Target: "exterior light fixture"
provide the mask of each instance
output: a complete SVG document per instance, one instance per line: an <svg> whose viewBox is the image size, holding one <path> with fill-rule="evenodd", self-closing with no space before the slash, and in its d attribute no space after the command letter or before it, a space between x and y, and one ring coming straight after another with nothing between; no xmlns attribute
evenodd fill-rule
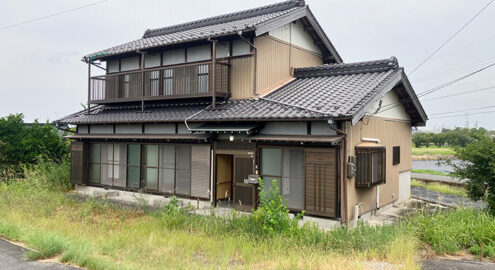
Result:
<svg viewBox="0 0 495 270"><path fill-rule="evenodd" d="M234 141L234 135L230 135L229 138L230 141Z"/></svg>

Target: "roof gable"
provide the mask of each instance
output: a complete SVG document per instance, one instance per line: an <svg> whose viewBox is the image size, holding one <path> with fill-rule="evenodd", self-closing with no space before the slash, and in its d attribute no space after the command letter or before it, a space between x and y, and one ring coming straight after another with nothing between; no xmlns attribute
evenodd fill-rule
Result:
<svg viewBox="0 0 495 270"><path fill-rule="evenodd" d="M145 31L143 38L156 36L169 34L193 29L217 24L221 24L250 18L271 13L275 13L299 7L304 7L305 4L304 0L291 0L287 1L278 3L247 10L216 16L198 20L180 24L164 27L153 29L149 29Z"/></svg>
<svg viewBox="0 0 495 270"><path fill-rule="evenodd" d="M166 27L146 30L142 38L103 50L84 56L84 61L92 61L109 57L120 54L133 53L139 50L146 50L166 46L227 36L237 35L241 32L252 32L257 36L261 35L283 24L303 18L307 25L312 29L311 34L320 46L324 49L326 56L326 61L341 63L341 58L319 25L309 9L305 4L304 0L290 0L284 2L252 9L242 11L190 22Z"/></svg>
<svg viewBox="0 0 495 270"><path fill-rule="evenodd" d="M408 84L408 87L403 87L398 94L407 111L411 116L412 125L424 125L427 119L426 115L414 92L408 83L407 78L395 57L376 61L359 62L355 63L326 65L296 69L294 74L296 80L267 95L265 99L322 113L330 117L338 119L351 119L353 124L360 120L370 109L374 103L395 87Z"/></svg>

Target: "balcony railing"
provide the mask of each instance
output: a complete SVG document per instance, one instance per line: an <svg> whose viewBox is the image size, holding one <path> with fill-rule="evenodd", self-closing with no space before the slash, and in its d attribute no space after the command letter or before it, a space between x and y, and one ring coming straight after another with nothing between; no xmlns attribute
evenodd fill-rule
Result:
<svg viewBox="0 0 495 270"><path fill-rule="evenodd" d="M215 88L213 85L212 68L213 64L211 62L199 64L188 64L177 66L162 67L151 69L145 69L144 73L141 70L100 76L95 76L90 78L90 85L89 100L93 104L145 100L168 99L194 97L200 97L211 96L214 90L217 96L225 96L228 92L228 83L229 69L227 65L222 63L217 63L215 73ZM144 74L144 84L142 78Z"/></svg>

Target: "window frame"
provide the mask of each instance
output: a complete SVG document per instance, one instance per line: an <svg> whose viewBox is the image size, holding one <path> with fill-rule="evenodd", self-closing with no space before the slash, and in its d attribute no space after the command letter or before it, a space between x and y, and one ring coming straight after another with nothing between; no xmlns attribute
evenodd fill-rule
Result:
<svg viewBox="0 0 495 270"><path fill-rule="evenodd" d="M399 165L401 162L401 155L400 146L394 146L392 150L392 164L395 165Z"/></svg>
<svg viewBox="0 0 495 270"><path fill-rule="evenodd" d="M355 186L359 188L369 188L381 184L386 183L386 147L384 146L367 147L363 147L355 146L356 162L356 169L355 182ZM382 165L380 169L382 170L382 179L374 180L373 177L373 173L374 169L373 164L373 159L374 153L382 153ZM367 162L367 174L363 177L367 179L364 181L360 180L361 176L360 174L359 157L361 155L368 155Z"/></svg>
<svg viewBox="0 0 495 270"><path fill-rule="evenodd" d="M260 177L263 181L265 177L269 178L276 179L278 183L280 194L282 196L284 203L287 199L287 207L289 204L287 197L284 201L284 193L283 195L284 187L284 179L293 180L295 179L303 181L303 185L305 190L306 179L304 171L302 178L292 177L292 178L284 175L284 155L285 151L289 151L289 155L291 150L303 151L303 160L302 167L305 171L305 157L304 153L305 149L304 147L290 146L259 146L259 169ZM275 149L280 150L280 175L263 174L262 163L263 163L262 159L263 159L262 155L263 149ZM303 208L293 208L289 207L289 210L300 211L305 209L305 191L303 191L304 196L303 201ZM290 169L290 163L289 166Z"/></svg>

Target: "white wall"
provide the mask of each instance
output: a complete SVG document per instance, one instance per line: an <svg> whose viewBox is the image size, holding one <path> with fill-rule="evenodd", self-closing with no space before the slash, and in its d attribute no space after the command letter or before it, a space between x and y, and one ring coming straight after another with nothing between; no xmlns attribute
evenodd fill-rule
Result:
<svg viewBox="0 0 495 270"><path fill-rule="evenodd" d="M308 32L304 30L303 24L299 21L289 23L273 30L268 32L268 35L281 40L313 52L321 55L321 50L314 44L312 36Z"/></svg>
<svg viewBox="0 0 495 270"><path fill-rule="evenodd" d="M160 66L161 55L160 53L156 53L154 54L149 54L145 55L145 64L144 62L145 68L157 67Z"/></svg>
<svg viewBox="0 0 495 270"><path fill-rule="evenodd" d="M185 49L181 48L181 49L172 50L164 51L163 54L163 65L169 65L180 64L185 62Z"/></svg>
<svg viewBox="0 0 495 270"><path fill-rule="evenodd" d="M400 173L399 174L399 196L397 202L400 203L406 201L410 198L411 175L411 171L405 171Z"/></svg>
<svg viewBox="0 0 495 270"><path fill-rule="evenodd" d="M393 91L388 91L382 99L382 103L380 112L373 116L380 117L394 119L410 121L410 116L406 111L403 105L395 106L400 103L397 94ZM371 108L368 112L371 113L375 113L375 112L379 106L379 101L377 101ZM395 105L386 106L390 104L394 104Z"/></svg>
<svg viewBox="0 0 495 270"><path fill-rule="evenodd" d="M187 49L187 61L190 62L202 61L211 59L211 47L208 43L208 45L197 46L195 47L191 47Z"/></svg>
<svg viewBox="0 0 495 270"><path fill-rule="evenodd" d="M140 68L140 58L139 56L135 56L135 57L122 58L121 61L121 71L125 71L136 70Z"/></svg>
<svg viewBox="0 0 495 270"><path fill-rule="evenodd" d="M287 135L307 135L307 126L306 122L269 122L265 124L265 126L260 130L259 134L266 134Z"/></svg>

